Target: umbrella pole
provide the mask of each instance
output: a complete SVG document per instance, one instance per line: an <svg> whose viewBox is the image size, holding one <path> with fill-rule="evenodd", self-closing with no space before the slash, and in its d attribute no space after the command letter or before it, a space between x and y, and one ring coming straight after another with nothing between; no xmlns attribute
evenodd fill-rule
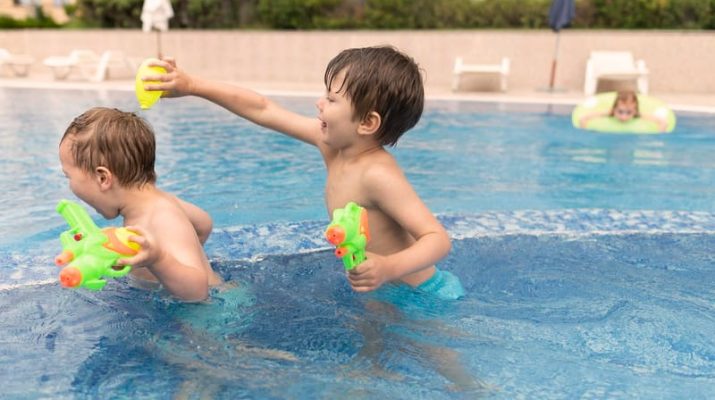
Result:
<svg viewBox="0 0 715 400"><path fill-rule="evenodd" d="M560 32L557 32L556 39L554 54L552 62L550 78L549 89L551 91L553 91L554 87L556 71L558 55L559 50Z"/></svg>

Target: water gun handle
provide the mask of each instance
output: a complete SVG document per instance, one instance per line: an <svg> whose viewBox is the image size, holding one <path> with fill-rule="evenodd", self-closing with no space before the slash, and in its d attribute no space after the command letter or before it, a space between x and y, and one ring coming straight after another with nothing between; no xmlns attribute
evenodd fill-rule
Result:
<svg viewBox="0 0 715 400"><path fill-rule="evenodd" d="M353 202L349 202L344 208L333 210L333 218L330 224L325 231L325 236L328 241L336 247L335 253L336 257L341 258L346 270L351 270L366 259L365 252L365 248L369 240L368 218L366 210L362 207Z"/></svg>

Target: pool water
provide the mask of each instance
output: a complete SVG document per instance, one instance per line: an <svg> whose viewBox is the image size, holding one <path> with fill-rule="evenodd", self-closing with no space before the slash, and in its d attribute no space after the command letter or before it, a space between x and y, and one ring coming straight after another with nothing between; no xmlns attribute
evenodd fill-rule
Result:
<svg viewBox="0 0 715 400"><path fill-rule="evenodd" d="M236 288L203 305L183 305L154 292L136 289L122 279L112 280L102 292L60 289L51 257L59 250L58 234L66 228L53 208L60 198L72 198L56 158L58 141L70 120L95 104L137 110L131 92L0 90L1 145L7 154L0 159L0 228L0 341L0 383L5 398L201 398L426 398L710 398L715 391L715 267L715 117L681 114L673 134L649 136L595 134L571 129L568 107L431 101L421 122L393 151L419 194L445 225L453 239L453 251L439 266L461 278L468 295L461 302L433 302L407 292L411 304L395 309L353 292L321 234L328 220L322 197L324 170L318 154L311 147L259 129L200 99L172 99L142 113L157 129L159 185L203 207L214 216L215 230L206 247L213 265ZM281 102L300 112L315 113L312 100L281 97ZM122 221L103 221L94 213L97 223L116 226ZM454 381L472 383L476 388L455 387Z"/></svg>

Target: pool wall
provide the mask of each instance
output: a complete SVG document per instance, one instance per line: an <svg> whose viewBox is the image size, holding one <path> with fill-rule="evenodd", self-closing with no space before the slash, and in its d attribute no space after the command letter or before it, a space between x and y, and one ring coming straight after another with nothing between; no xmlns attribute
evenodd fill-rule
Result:
<svg viewBox="0 0 715 400"><path fill-rule="evenodd" d="M503 55L512 59L508 91L533 90L548 84L556 37L550 30L525 30L385 31L314 31L310 32L212 31L174 30L162 34L162 47L164 54L174 56L186 70L228 81L262 82L280 89L290 89L292 85L312 85L319 90L322 86L323 71L328 60L344 48L383 44L392 44L412 55L424 69L426 87L450 91L454 58L461 55L467 63L496 63ZM566 29L561 32L556 86L565 90L582 92L587 58L591 50L631 51L636 59L644 59L649 70L650 91L654 93L673 93L710 94L715 93L715 75L710 72L715 60L715 32L596 30L583 31ZM0 32L0 46L13 52L29 54L36 58L29 76L46 75L50 80L51 72L41 62L47 56L67 55L72 49L85 48L99 52L113 49L120 50L135 61L156 55L156 41L154 35L147 35L138 30L8 30ZM495 87L497 82L484 82Z"/></svg>

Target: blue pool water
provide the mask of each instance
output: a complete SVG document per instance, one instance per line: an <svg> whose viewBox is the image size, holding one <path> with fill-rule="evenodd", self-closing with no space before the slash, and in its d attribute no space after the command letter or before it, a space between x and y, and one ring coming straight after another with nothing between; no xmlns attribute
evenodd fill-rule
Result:
<svg viewBox="0 0 715 400"><path fill-rule="evenodd" d="M535 106L431 101L420 124L393 150L419 194L445 225L453 239L453 251L439 266L460 276L468 295L457 303L430 303L414 297L412 306L397 310L376 306L370 297L353 293L342 275L342 268L320 236L328 218L321 199L324 171L319 155L309 146L263 131L198 98L168 100L143 114L157 129L159 185L205 208L213 215L216 228L206 247L216 270L239 287L208 305L184 305L115 280L100 293L60 289L51 257L59 250L58 235L65 227L53 208L60 198L72 198L57 161L57 141L72 118L95 104L137 110L131 92L0 90L0 147L5 151L0 160L0 342L2 398L171 398L182 395L223 399L413 398L711 398L715 390L715 181L715 117L679 114L678 128L670 135L644 136L595 134L571 129L567 106ZM313 100L284 97L281 102L298 111L314 113ZM454 390L448 376L484 384L481 390Z"/></svg>

